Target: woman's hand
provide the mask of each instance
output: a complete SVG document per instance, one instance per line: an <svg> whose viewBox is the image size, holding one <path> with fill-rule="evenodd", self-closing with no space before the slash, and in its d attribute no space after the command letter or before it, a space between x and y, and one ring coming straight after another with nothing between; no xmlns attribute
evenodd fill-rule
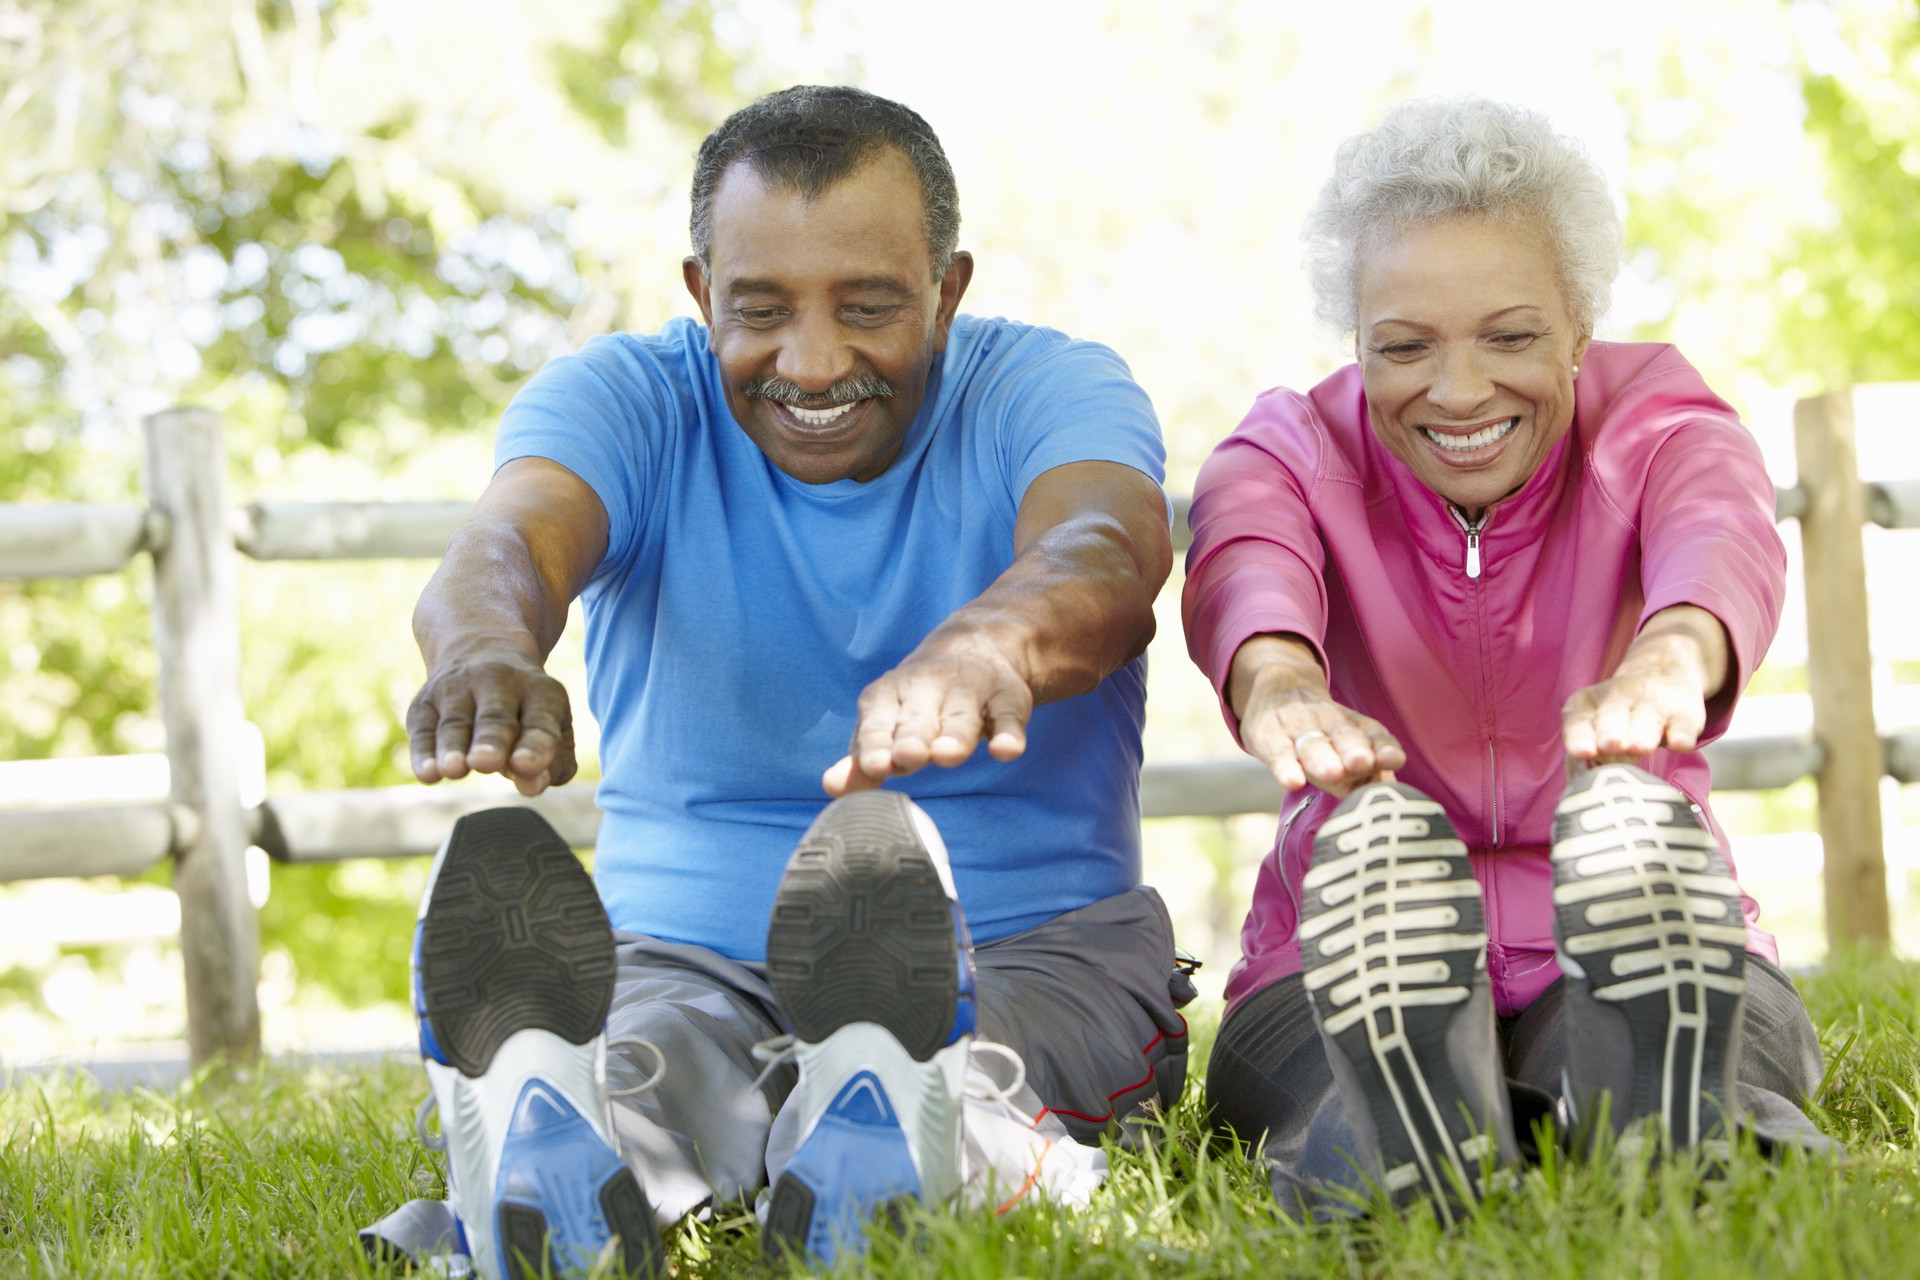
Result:
<svg viewBox="0 0 1920 1280"><path fill-rule="evenodd" d="M1388 780L1407 762L1403 748L1381 724L1333 701L1313 649L1304 641L1292 635L1263 635L1250 638L1235 652L1228 681L1228 699L1239 720L1241 741L1248 752L1261 761L1285 789L1295 792L1310 783L1337 797L1344 797L1357 787L1375 780Z"/></svg>
<svg viewBox="0 0 1920 1280"><path fill-rule="evenodd" d="M1633 642L1613 676L1574 694L1563 707L1563 746L1571 763L1596 765L1637 760L1662 747L1679 753L1695 750L1707 719L1706 702L1724 686L1729 674L1729 646L1724 628L1712 614L1694 606L1673 606L1652 616Z"/></svg>

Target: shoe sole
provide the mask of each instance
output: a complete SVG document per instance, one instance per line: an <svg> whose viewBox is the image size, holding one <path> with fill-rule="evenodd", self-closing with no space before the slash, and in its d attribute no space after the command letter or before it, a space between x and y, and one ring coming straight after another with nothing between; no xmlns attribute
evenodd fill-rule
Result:
<svg viewBox="0 0 1920 1280"><path fill-rule="evenodd" d="M885 1028L916 1061L925 1062L950 1041L959 997L959 972L953 910L934 862L916 830L905 796L878 790L839 798L792 855L776 896L767 939L768 979L795 1036L816 1044L852 1021L873 1022Z"/></svg>
<svg viewBox="0 0 1920 1280"><path fill-rule="evenodd" d="M1305 880L1301 932L1303 975L1322 1032L1351 1065L1362 1088L1380 1148L1383 1187L1401 1204L1424 1189L1446 1220L1465 1198L1479 1197L1483 1158L1499 1149L1483 1113L1486 1101L1472 1098L1450 1064L1447 1041L1454 1018L1470 1001L1485 964L1487 938L1480 892L1464 850L1441 806L1411 787L1379 782L1352 793L1321 826Z"/></svg>
<svg viewBox="0 0 1920 1280"><path fill-rule="evenodd" d="M1556 943L1578 971L1568 979L1585 983L1592 1000L1620 1008L1631 1031L1632 1067L1628 1097L1611 1099L1611 1125L1617 1132L1646 1116L1660 1117L1667 1139L1682 1147L1699 1144L1720 1119L1719 1108L1702 1096L1724 1094L1743 1002L1747 934L1739 889L1713 835L1695 815L1691 801L1678 789L1631 766L1609 764L1577 778L1556 811L1553 862ZM1568 1064L1577 1081L1579 1063Z"/></svg>
<svg viewBox="0 0 1920 1280"><path fill-rule="evenodd" d="M471 1078L483 1075L506 1037L526 1029L542 1029L580 1046L602 1034L613 993L616 964L612 929L590 876L552 827L532 810L508 806L460 817L434 879L420 928L419 973L422 1007L446 1061Z"/></svg>
<svg viewBox="0 0 1920 1280"><path fill-rule="evenodd" d="M486 1073L502 1043L518 1032L541 1029L582 1048L603 1034L617 969L613 931L589 873L545 819L527 808L503 807L458 818L435 873L419 931L418 975L421 1011L446 1062L476 1081ZM615 1274L651 1278L661 1274L664 1251L650 1206L632 1171L623 1166L586 1192L598 1204L609 1235L620 1237ZM567 1242L555 1239L546 1213L537 1205L507 1202L498 1207L498 1258L509 1280L568 1275ZM584 1251L597 1254L604 1240L588 1239Z"/></svg>

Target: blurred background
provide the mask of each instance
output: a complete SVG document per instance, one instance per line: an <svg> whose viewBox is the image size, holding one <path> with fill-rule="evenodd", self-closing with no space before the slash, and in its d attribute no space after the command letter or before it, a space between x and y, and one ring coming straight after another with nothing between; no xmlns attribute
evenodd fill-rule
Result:
<svg viewBox="0 0 1920 1280"><path fill-rule="evenodd" d="M1862 473L1920 479L1920 315L1920 7L1911 0L1624 0L1594 9L1397 0L1364 5L977 0L961 7L790 0L0 0L0 503L140 501L141 415L178 403L223 415L232 501L471 499L488 480L492 425L517 386L545 360L611 328L645 330L693 309L680 284L692 151L720 118L760 93L797 82L850 82L908 102L930 120L952 156L977 271L966 309L1048 324L1119 349L1157 403L1177 494L1261 388L1311 385L1351 356L1313 322L1296 233L1338 143L1403 96L1469 91L1529 104L1584 141L1611 179L1629 223L1629 262L1600 336L1675 341L1750 422L1781 485L1791 482L1794 398L1858 383ZM430 562L240 563L244 687L257 792L393 785L409 779L399 717L421 674L407 619ZM0 585L0 807L164 795L147 561L114 576ZM180 1038L183 1019L178 910L161 867L138 881L36 881L0 887L0 1065ZM406 958L424 860L269 868L261 857L252 893L262 910L264 1035L270 1049L404 1045ZM1147 870L1217 993L1273 818L1151 821ZM1715 801L1791 967L1818 963L1825 949L1811 783ZM1920 619L1911 567L1917 534L1867 529L1876 693L1882 730L1920 725ZM1180 639L1176 572L1152 655L1149 759L1194 761L1235 751ZM1798 595L1735 731L1788 732L1807 727L1804 616ZM1909 955L1920 945L1920 789L1882 782L1895 932ZM554 659L585 717L577 627Z"/></svg>

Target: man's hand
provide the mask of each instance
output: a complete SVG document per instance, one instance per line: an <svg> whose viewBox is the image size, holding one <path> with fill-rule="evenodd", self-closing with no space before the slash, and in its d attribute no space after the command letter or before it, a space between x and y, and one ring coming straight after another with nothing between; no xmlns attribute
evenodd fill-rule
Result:
<svg viewBox="0 0 1920 1280"><path fill-rule="evenodd" d="M502 465L467 523L456 533L414 611L414 628L428 676L406 713L413 772L425 784L479 772L503 774L528 797L570 780L577 770L569 701L564 687L545 673L543 663L564 630L569 606L607 550L608 527L604 509L593 489L557 462L525 457Z"/></svg>
<svg viewBox="0 0 1920 1280"><path fill-rule="evenodd" d="M1332 700L1312 647L1288 634L1253 636L1235 652L1228 685L1229 700L1239 718L1240 737L1245 750L1261 761L1288 792L1311 784L1341 799L1361 785L1376 780L1390 780L1407 761L1403 748L1382 724Z"/></svg>
<svg viewBox="0 0 1920 1280"><path fill-rule="evenodd" d="M830 796L879 786L886 778L914 772L930 763L950 768L968 760L984 738L994 759L1008 762L1023 754L1033 707L1085 693L1144 651L1154 632L1153 599L1172 565L1165 498L1156 482L1132 467L1112 462L1074 462L1051 468L1029 484L1015 521L1013 562L985 591L937 625L907 657L861 692L849 753L822 775Z"/></svg>
<svg viewBox="0 0 1920 1280"><path fill-rule="evenodd" d="M511 779L522 795L532 796L568 781L578 772L569 702L565 688L536 665L516 656L469 659L445 664L432 673L407 710L407 722L414 775L424 783L461 778L471 772L498 773Z"/></svg>
<svg viewBox="0 0 1920 1280"><path fill-rule="evenodd" d="M1662 747L1679 753L1695 750L1707 718L1706 701L1725 684L1729 669L1729 648L1724 629L1712 614L1692 606L1674 606L1651 617L1610 678L1574 693L1563 707L1563 746L1571 764L1602 764L1635 761Z"/></svg>
<svg viewBox="0 0 1920 1280"><path fill-rule="evenodd" d="M890 777L913 773L929 763L951 768L970 758L984 737L995 760L1011 761L1023 753L1034 699L1027 681L992 645L942 641L937 633L898 666L867 686L858 700L858 719L848 754L826 771L821 781L830 796L874 788Z"/></svg>

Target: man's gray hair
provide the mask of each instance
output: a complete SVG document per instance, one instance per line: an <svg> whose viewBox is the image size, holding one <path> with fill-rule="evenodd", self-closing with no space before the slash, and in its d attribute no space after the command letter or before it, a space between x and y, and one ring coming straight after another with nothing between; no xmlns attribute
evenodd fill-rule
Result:
<svg viewBox="0 0 1920 1280"><path fill-rule="evenodd" d="M921 116L899 103L847 86L796 86L767 95L731 115L704 140L698 152L691 194L690 232L696 257L704 270L710 262L713 197L721 179L734 163L747 163L767 183L795 191L810 201L849 177L886 148L896 148L917 173L924 201L924 224L936 282L945 274L955 257L961 222L955 177L937 136Z"/></svg>
<svg viewBox="0 0 1920 1280"><path fill-rule="evenodd" d="M1412 226L1466 214L1535 225L1544 234L1558 266L1561 286L1572 318L1588 334L1607 309L1622 259L1624 233L1603 174L1576 140L1556 133L1544 114L1511 105L1471 97L1415 100L1397 104L1372 130L1345 140L1338 149L1333 173L1311 209L1302 235L1319 318L1346 335L1358 330L1356 281L1362 256L1385 239Z"/></svg>

